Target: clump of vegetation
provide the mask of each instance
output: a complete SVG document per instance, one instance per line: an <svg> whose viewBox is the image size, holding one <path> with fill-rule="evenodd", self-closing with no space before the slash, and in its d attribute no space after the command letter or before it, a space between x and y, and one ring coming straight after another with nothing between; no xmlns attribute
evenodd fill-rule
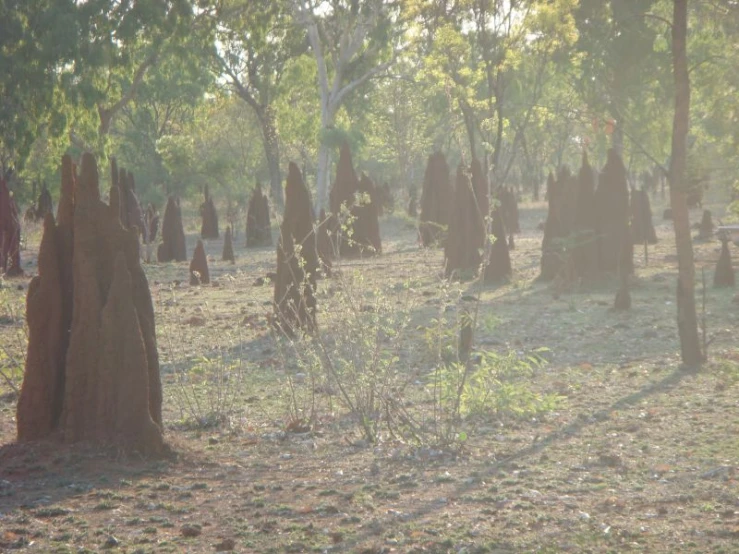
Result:
<svg viewBox="0 0 739 554"><path fill-rule="evenodd" d="M332 282L333 309L327 327L300 339L281 339L279 345L282 361L289 369L287 383L288 429L309 430L328 413L340 414L343 410L365 440L373 444L395 438L416 445L457 445L473 433L466 422L483 417L500 419L528 416L550 411L560 404L561 397L535 392L530 381L543 367L543 359L535 352L524 356L512 352L480 351L473 356L459 356L456 342L462 328L471 334L476 322L467 312L457 320L450 320L442 314L423 329L428 356L418 350L418 338L412 325L413 298L410 282L391 291L367 288L360 273L341 273ZM421 354L430 366L426 370L409 363ZM446 282L441 282L438 289L441 295L450 294Z"/></svg>

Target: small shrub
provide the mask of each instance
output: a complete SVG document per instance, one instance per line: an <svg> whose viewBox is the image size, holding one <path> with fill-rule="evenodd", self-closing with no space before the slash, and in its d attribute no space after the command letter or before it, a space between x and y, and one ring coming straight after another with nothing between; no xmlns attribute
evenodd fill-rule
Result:
<svg viewBox="0 0 739 554"><path fill-rule="evenodd" d="M249 390L250 367L243 349L243 343L238 336L233 336L229 333L218 335L218 341L208 353L188 362L184 362L177 359L181 350L175 345L184 344L188 338L184 336L176 336L172 327L161 327L160 331L172 359L167 360L162 357L162 367L169 365L174 374L173 385L165 388L171 401L179 412L180 420L184 428L205 429L233 425L235 418L243 409L243 401Z"/></svg>

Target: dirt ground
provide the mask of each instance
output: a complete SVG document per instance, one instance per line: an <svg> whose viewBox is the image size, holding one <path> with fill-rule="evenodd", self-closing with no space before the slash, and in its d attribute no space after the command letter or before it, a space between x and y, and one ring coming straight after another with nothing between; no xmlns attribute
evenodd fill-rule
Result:
<svg viewBox="0 0 739 554"><path fill-rule="evenodd" d="M419 250L413 222L397 214L382 218L383 256L342 264L339 275L362 277L364 290L389 296L400 287L408 291L404 301L412 320L410 342L419 347L401 358L402 371L428 373L431 360L422 346L430 321L446 313L453 317L470 296L480 293L480 322L475 339L476 351L529 352L545 347L547 363L531 379L536 391L558 394L562 402L542 415L520 417L485 416L467 422L468 439L456 449L412 443L387 435L370 444L328 399L320 398L322 417L307 429L293 427L286 388L305 377L284 357L267 324L273 288L263 279L274 267L274 248L245 249L243 229L235 237L236 265L220 261L222 241L207 241L212 286L189 287L186 264L145 264L155 306L164 390L166 437L174 452L170 459L152 460L51 442L15 445L15 395L5 381L0 387L0 551L39 552L367 552L507 553L530 552L739 552L739 343L739 300L736 289L722 290L711 287L720 242L695 243L697 275L706 274L705 318L710 361L700 373L681 372L675 318L676 261L671 223L662 221L662 201L652 207L660 243L649 248L648 265L641 248L636 248L631 311L612 312L616 282L585 290L561 291L537 282L542 234L536 225L546 217L544 203L521 205L522 229L512 255L515 277L507 284L478 290L472 281L445 287L440 279L442 252ZM13 378L23 356L23 305L28 278L2 282L0 312L1 367ZM222 395L209 401L233 404L227 422L192 421L192 413L209 414L207 407L195 406L197 377L204 367L221 373ZM329 336L334 330L335 280L319 282L319 323ZM40 229L30 227L23 257L27 274L33 274ZM714 198L710 204L715 220L724 215L726 198ZM188 253L194 248L198 220L188 219ZM420 401L424 384L419 381L408 402Z"/></svg>

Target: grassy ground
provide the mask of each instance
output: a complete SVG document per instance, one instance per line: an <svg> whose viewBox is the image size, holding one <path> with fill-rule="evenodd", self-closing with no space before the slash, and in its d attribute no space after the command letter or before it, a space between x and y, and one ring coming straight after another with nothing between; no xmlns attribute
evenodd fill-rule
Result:
<svg viewBox="0 0 739 554"><path fill-rule="evenodd" d="M177 455L167 460L148 460L50 443L15 445L15 395L6 381L0 387L0 551L73 552L105 550L125 552L530 552L736 552L739 539L738 441L739 309L735 291L710 288L719 242L696 243L697 269L707 268L706 318L710 362L700 374L679 372L674 300L676 276L673 235L654 207L660 244L650 248L648 265L637 247L632 310L620 314L611 310L617 283L564 293L534 280L538 272L544 204L522 205L522 232L512 253L515 277L508 285L480 289L472 282L447 285L440 279L441 251L419 251L412 222L395 215L382 219L384 254L376 259L344 262L333 279L319 282L319 318L325 350L306 340L293 344L276 340L267 324L273 287L259 284L274 267L274 249L245 250L243 231L235 238L237 264L220 262L221 242L207 242L213 285L189 287L186 264L146 264L155 306L165 400L166 436ZM538 350L545 361L516 382L514 391L557 400L537 410L535 400L523 400L523 410L470 410L446 444L433 416L446 407L432 389L440 353L456 344L458 314L481 295L474 357L488 351L521 356ZM359 405L368 384L351 371L353 353L376 353L378 364L367 364L386 395L403 398L402 412L421 419L416 439L406 432L411 426L373 412L365 414L382 422L372 443L339 389L343 383ZM17 384L24 354L23 305L28 279L3 282L0 320L1 368ZM311 355L322 352L335 363L351 362L331 375L316 373ZM26 272L32 274L39 229L27 229ZM380 333L370 333L365 324L394 314ZM195 244L195 219L188 230L189 253ZM724 199L715 199L714 217L722 215Z"/></svg>

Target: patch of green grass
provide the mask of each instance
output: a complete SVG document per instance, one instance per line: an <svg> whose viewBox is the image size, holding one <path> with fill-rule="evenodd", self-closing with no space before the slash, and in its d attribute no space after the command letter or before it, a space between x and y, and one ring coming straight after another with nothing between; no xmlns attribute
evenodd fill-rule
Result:
<svg viewBox="0 0 739 554"><path fill-rule="evenodd" d="M62 507L54 506L49 507L45 507L36 509L33 513L36 517L41 518L50 518L57 517L69 514L70 510Z"/></svg>
<svg viewBox="0 0 739 554"><path fill-rule="evenodd" d="M112 500L104 500L94 506L93 510L98 511L112 510L117 508L120 505Z"/></svg>

